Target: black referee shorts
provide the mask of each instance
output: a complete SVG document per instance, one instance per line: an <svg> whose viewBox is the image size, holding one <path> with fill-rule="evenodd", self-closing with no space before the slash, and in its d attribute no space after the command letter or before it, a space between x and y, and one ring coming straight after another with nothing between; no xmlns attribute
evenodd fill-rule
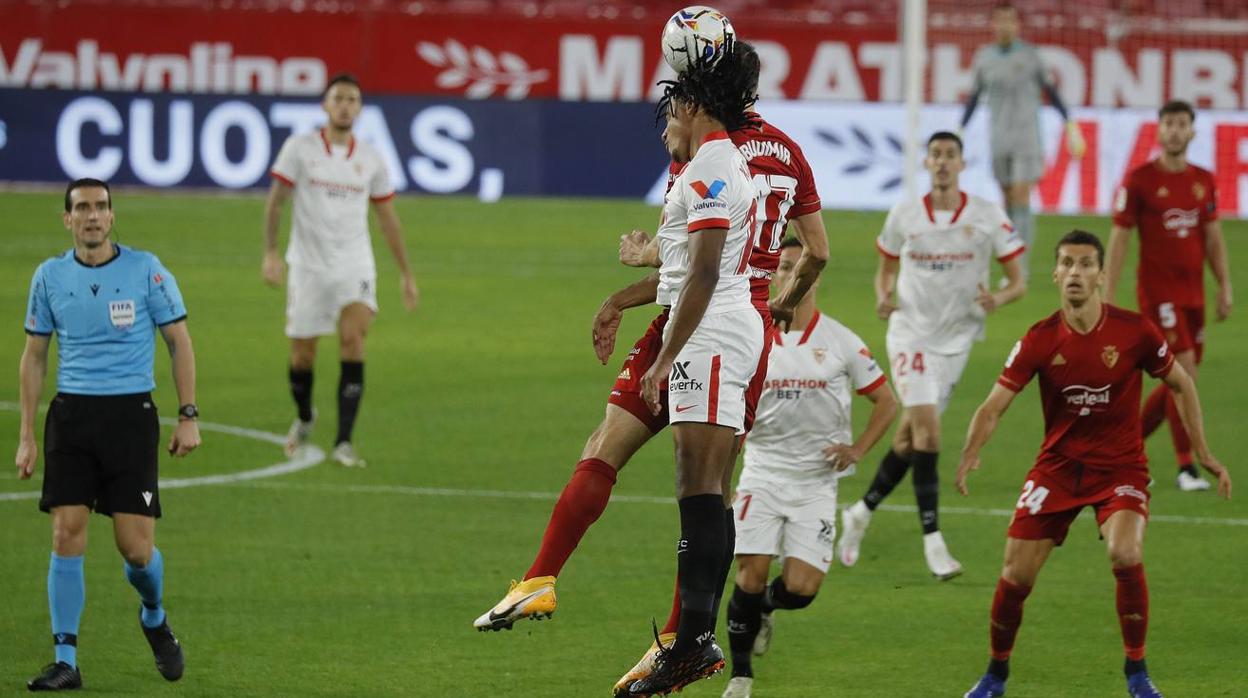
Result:
<svg viewBox="0 0 1248 698"><path fill-rule="evenodd" d="M86 396L60 393L53 399L47 414L44 441L45 469L40 509L46 512L57 506L84 505L102 514L123 513L161 517L158 487L158 446L160 431L156 407L149 393L109 396Z"/></svg>

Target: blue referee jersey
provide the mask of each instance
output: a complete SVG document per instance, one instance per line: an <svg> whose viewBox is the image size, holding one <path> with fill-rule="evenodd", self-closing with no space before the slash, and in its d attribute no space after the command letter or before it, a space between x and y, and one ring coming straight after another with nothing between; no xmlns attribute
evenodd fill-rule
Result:
<svg viewBox="0 0 1248 698"><path fill-rule="evenodd" d="M118 395L148 392L155 388L153 369L156 328L182 320L188 315L173 275L150 253L115 244L116 256L95 268L78 261L72 249L39 265L32 280L24 331L32 335L57 336L58 356L57 389L63 393L90 395Z"/></svg>

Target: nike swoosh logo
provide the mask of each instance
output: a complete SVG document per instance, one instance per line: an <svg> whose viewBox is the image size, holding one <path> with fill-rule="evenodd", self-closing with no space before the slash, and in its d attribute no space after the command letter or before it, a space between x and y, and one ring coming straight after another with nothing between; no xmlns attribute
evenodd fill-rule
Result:
<svg viewBox="0 0 1248 698"><path fill-rule="evenodd" d="M547 591L543 589L533 592L522 598L500 613L491 610L489 617L491 621L505 618L525 604Z"/></svg>
<svg viewBox="0 0 1248 698"><path fill-rule="evenodd" d="M678 406L675 408L675 412L682 413L695 408L699 405L689 405L687 406Z"/></svg>

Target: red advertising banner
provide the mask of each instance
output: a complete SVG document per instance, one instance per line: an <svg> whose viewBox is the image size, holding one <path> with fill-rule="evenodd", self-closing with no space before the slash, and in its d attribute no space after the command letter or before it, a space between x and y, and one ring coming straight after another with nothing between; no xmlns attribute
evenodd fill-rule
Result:
<svg viewBox="0 0 1248 698"><path fill-rule="evenodd" d="M654 82L668 75L657 46L663 20L655 13L609 19L524 17L512 14L429 14L403 10L420 4L357 3L353 11L318 11L319 3L272 4L258 9L207 2L178 5L82 2L60 3L0 2L0 87L225 94L313 95L320 92L328 76L341 70L356 73L370 92L507 99L550 98L573 101L640 101L652 98ZM1189 99L1202 108L1237 109L1248 108L1248 26L1232 32L1239 20L1215 22L1116 27L1102 23L1058 24L1027 30L1026 37L1039 44L1066 100L1073 105L1153 108L1169 98ZM732 18L740 35L757 46L764 65L759 89L764 98L848 101L899 101L902 62L895 19L875 18L860 24L778 21L773 14L755 21L746 9ZM985 23L933 15L929 29L929 101L956 103L970 86L972 54L991 37Z"/></svg>

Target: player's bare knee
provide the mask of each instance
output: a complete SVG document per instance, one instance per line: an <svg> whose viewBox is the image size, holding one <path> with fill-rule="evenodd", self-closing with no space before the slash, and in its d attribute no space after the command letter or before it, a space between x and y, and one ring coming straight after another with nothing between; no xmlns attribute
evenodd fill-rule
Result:
<svg viewBox="0 0 1248 698"><path fill-rule="evenodd" d="M293 369L301 371L310 370L314 368L316 356L316 347L314 343L296 342L292 344L290 356L290 365Z"/></svg>
<svg viewBox="0 0 1248 698"><path fill-rule="evenodd" d="M940 449L940 437L939 426L916 421L912 426L910 447L914 450L926 452L938 452Z"/></svg>
<svg viewBox="0 0 1248 698"><path fill-rule="evenodd" d="M793 594L813 599L817 594L823 580L823 575L819 574L786 574L784 578L785 587Z"/></svg>
<svg viewBox="0 0 1248 698"><path fill-rule="evenodd" d="M133 536L118 537L116 541L117 548L122 557L132 566L141 567L146 566L151 559L154 546L154 541L144 536L137 535Z"/></svg>
<svg viewBox="0 0 1248 698"><path fill-rule="evenodd" d="M87 520L74 517L56 517L53 521L53 549L59 556L74 556L81 555L85 551L87 536Z"/></svg>
<svg viewBox="0 0 1248 698"><path fill-rule="evenodd" d="M362 361L364 357L365 341L365 333L361 331L358 332L346 333L340 336L339 348L341 360L348 361Z"/></svg>
<svg viewBox="0 0 1248 698"><path fill-rule="evenodd" d="M738 558L738 569L735 581L736 586L740 587L745 592L751 594L762 593L766 586L768 567L752 564L743 558Z"/></svg>
<svg viewBox="0 0 1248 698"><path fill-rule="evenodd" d="M1108 552L1112 568L1122 568L1131 567L1142 563L1142 549L1140 545L1134 541L1117 543L1112 541L1108 547Z"/></svg>

